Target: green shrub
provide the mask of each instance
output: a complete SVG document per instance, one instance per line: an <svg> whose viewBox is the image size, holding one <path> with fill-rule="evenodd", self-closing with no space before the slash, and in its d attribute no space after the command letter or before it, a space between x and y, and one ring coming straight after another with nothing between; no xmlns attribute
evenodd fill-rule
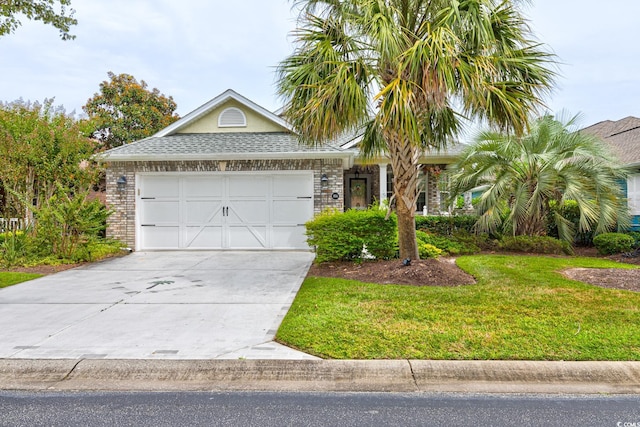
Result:
<svg viewBox="0 0 640 427"><path fill-rule="evenodd" d="M12 266L16 264L18 260L25 256L27 244L27 237L23 231L7 231L9 232L0 233L0 258L5 266Z"/></svg>
<svg viewBox="0 0 640 427"><path fill-rule="evenodd" d="M465 254L473 254L478 253L483 250L496 250L498 247L498 240L491 238L488 234L484 233L479 234L467 232L463 230L455 233L452 237L456 241L463 245L466 249Z"/></svg>
<svg viewBox="0 0 640 427"><path fill-rule="evenodd" d="M472 243L458 241L455 237L451 236L446 237L432 234L422 230L417 230L416 234L419 244L427 244L432 245L439 249L444 255L457 255L478 253L480 250L477 246Z"/></svg>
<svg viewBox="0 0 640 427"><path fill-rule="evenodd" d="M452 216L416 216L415 220L417 230L426 229L431 233L443 236L450 236L459 231L465 231L469 233L472 233L478 218L476 215L456 215Z"/></svg>
<svg viewBox="0 0 640 427"><path fill-rule="evenodd" d="M572 254L573 251L569 243L547 236L506 236L501 239L499 243L499 249L511 252L521 252L543 254Z"/></svg>
<svg viewBox="0 0 640 427"><path fill-rule="evenodd" d="M570 222L575 233L573 239L575 244L581 246L591 246L593 243L593 239L594 235L593 231L579 231L580 213L578 203L574 200L568 200L559 206L554 200L550 204L550 210L547 219L547 235L555 238L559 238L558 228L553 217L558 214L565 218Z"/></svg>
<svg viewBox="0 0 640 427"><path fill-rule="evenodd" d="M632 231L627 233L630 236L634 239L633 248L640 248L640 232L636 232Z"/></svg>
<svg viewBox="0 0 640 427"><path fill-rule="evenodd" d="M99 235L106 228L106 220L110 213L98 199L91 200L87 199L87 193L70 195L63 188L59 188L55 195L50 198L45 205L36 211L35 242L42 255L52 254L64 259L72 259L77 250L87 246L91 240Z"/></svg>
<svg viewBox="0 0 640 427"><path fill-rule="evenodd" d="M312 220L306 223L308 241L309 245L316 248L316 262L323 262L341 260L361 259L363 247L366 246L367 251L376 258L387 259L394 257L397 252L397 218L393 215L385 220L386 210L373 207L367 210L349 210L345 212L333 211L325 211Z"/></svg>
<svg viewBox="0 0 640 427"><path fill-rule="evenodd" d="M437 258L442 254L442 250L431 244L418 241L418 245L419 255L421 259L428 258Z"/></svg>
<svg viewBox="0 0 640 427"><path fill-rule="evenodd" d="M79 246L71 256L71 260L75 262L89 262L115 255L122 254L124 245L122 242L115 240L92 237L87 240L85 244Z"/></svg>
<svg viewBox="0 0 640 427"><path fill-rule="evenodd" d="M599 253L605 255L610 255L632 251L635 241L635 239L631 235L620 233L603 233L594 237L593 242Z"/></svg>

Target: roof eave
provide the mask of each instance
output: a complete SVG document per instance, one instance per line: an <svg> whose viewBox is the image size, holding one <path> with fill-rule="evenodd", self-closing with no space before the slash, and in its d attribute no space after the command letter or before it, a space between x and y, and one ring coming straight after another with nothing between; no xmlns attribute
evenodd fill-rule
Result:
<svg viewBox="0 0 640 427"><path fill-rule="evenodd" d="M353 165L354 159L353 153L349 152L338 152L329 151L325 152L285 152L263 153L226 153L204 154L167 154L163 155L151 154L119 155L98 156L98 160L105 162L128 162L139 161L143 162L158 161L208 161L257 160L290 160L299 159L303 160L316 159L343 159L343 168L348 169Z"/></svg>

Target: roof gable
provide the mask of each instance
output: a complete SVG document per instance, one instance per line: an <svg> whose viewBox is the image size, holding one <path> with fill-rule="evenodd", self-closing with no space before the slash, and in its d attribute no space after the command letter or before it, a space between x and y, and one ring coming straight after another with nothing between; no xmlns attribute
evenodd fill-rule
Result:
<svg viewBox="0 0 640 427"><path fill-rule="evenodd" d="M154 135L152 137L162 137L182 133L217 133L260 132L292 132L291 126L282 118L258 105L234 91L229 89ZM219 121L221 113L226 113L228 109L237 109L246 117L246 123L242 126L229 126Z"/></svg>

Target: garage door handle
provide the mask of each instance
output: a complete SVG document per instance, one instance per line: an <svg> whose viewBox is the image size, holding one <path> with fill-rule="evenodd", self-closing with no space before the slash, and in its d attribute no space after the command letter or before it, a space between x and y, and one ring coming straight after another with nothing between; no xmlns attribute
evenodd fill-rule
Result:
<svg viewBox="0 0 640 427"><path fill-rule="evenodd" d="M154 200L157 198L153 197L143 197L140 199L145 200Z"/></svg>
<svg viewBox="0 0 640 427"><path fill-rule="evenodd" d="M153 224L141 224L142 227L154 227L157 225Z"/></svg>
<svg viewBox="0 0 640 427"><path fill-rule="evenodd" d="M307 196L301 197L303 196L298 196L297 199L312 199L312 197L311 196Z"/></svg>

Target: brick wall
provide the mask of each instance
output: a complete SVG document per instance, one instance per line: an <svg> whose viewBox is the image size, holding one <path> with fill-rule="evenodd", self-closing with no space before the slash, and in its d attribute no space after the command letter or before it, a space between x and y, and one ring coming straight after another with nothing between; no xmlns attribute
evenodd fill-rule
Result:
<svg viewBox="0 0 640 427"><path fill-rule="evenodd" d="M344 205L342 159L311 159L309 160L254 160L232 161L178 161L156 162L112 162L107 165L106 186L106 199L107 205L113 212L107 222L107 237L118 239L124 242L131 248L135 248L135 209L136 197L135 178L137 172L207 172L274 171L313 171L314 181L314 210L316 214L327 208L333 208L342 210ZM118 188L117 181L123 175L127 181L125 188ZM321 178L325 173L328 180L325 187L321 183ZM338 193L338 199L333 199L333 193Z"/></svg>

